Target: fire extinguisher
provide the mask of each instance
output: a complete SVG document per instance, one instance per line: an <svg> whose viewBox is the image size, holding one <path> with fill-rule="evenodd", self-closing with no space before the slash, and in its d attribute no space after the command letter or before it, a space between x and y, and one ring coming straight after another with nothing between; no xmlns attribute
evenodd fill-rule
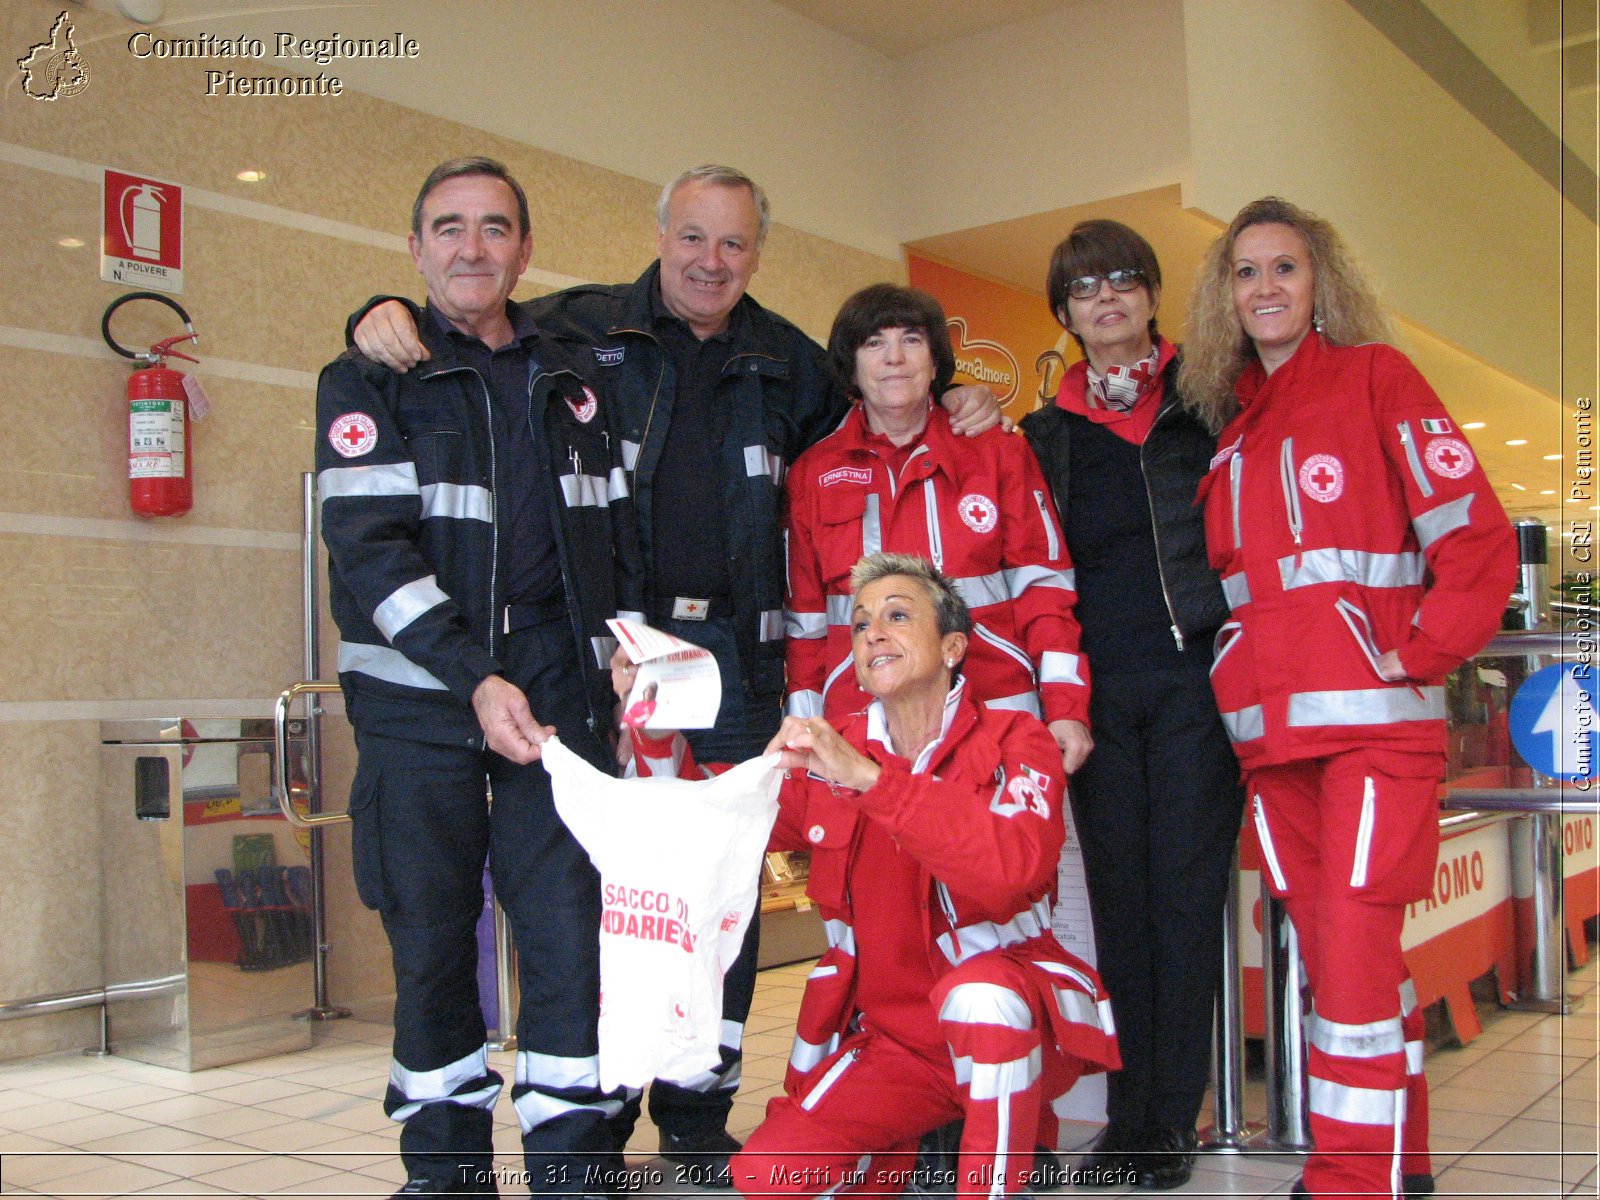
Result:
<svg viewBox="0 0 1600 1200"><path fill-rule="evenodd" d="M128 470L130 501L133 512L146 516L177 516L189 512L193 505L191 432L191 412L183 373L165 367L167 357L199 361L172 348L177 344L198 339L188 314L177 302L162 294L144 291L124 294L107 307L102 319L102 337L114 352L139 364L127 384L128 418ZM115 341L110 331L111 316L123 305L136 300L153 300L169 306L183 320L187 333L155 342L148 351L132 352Z"/></svg>

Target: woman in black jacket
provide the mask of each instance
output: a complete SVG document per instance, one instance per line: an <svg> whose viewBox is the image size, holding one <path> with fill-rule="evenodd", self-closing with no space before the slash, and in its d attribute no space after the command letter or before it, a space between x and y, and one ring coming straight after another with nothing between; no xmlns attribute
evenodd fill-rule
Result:
<svg viewBox="0 0 1600 1200"><path fill-rule="evenodd" d="M1124 1180L1131 1165L1142 1189L1173 1189L1189 1179L1196 1146L1195 1125L1208 1077L1214 997L1220 977L1222 912L1242 804L1238 769L1209 686L1212 637L1228 614L1220 584L1208 565L1196 490L1215 450L1215 440L1183 406L1175 390L1177 349L1156 333L1162 276L1153 249L1137 232L1112 220L1081 222L1053 252L1046 286L1051 310L1087 355L1064 374L1055 404L1030 415L1021 423L1052 487L1076 570L1077 615L1092 673L1091 729L1096 747L1071 783L1071 800L1087 876L1100 970L1110 996L1125 1065L1108 1077L1108 1124L1081 1166L1109 1182Z"/></svg>

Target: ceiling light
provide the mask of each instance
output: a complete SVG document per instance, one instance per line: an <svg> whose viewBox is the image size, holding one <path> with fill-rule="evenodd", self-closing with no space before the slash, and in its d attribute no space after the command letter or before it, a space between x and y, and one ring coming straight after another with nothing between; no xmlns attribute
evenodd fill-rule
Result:
<svg viewBox="0 0 1600 1200"><path fill-rule="evenodd" d="M1527 490L1525 486L1518 483L1512 482L1509 486L1519 491L1525 491Z"/></svg>
<svg viewBox="0 0 1600 1200"><path fill-rule="evenodd" d="M1559 453L1554 454L1547 454L1542 457L1544 461L1562 461L1563 455Z"/></svg>
<svg viewBox="0 0 1600 1200"><path fill-rule="evenodd" d="M237 172L235 177L240 181L248 183L255 183L263 181L268 176L264 170L256 169L246 169Z"/></svg>
<svg viewBox="0 0 1600 1200"><path fill-rule="evenodd" d="M1542 495L1552 495L1556 494L1554 489L1542 489L1539 494Z"/></svg>
<svg viewBox="0 0 1600 1200"><path fill-rule="evenodd" d="M74 249L83 247L85 243L82 239L70 236L65 236L57 239L57 244L63 248Z"/></svg>
<svg viewBox="0 0 1600 1200"><path fill-rule="evenodd" d="M1508 446L1522 446L1528 444L1528 439L1507 439L1504 444Z"/></svg>
<svg viewBox="0 0 1600 1200"><path fill-rule="evenodd" d="M1480 421L1464 423L1460 428L1467 430L1475 430L1484 428L1487 423Z"/></svg>

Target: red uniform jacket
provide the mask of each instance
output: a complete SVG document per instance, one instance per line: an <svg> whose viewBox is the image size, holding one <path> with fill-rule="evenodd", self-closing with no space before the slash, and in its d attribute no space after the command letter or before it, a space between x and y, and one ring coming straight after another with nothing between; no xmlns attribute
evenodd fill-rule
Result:
<svg viewBox="0 0 1600 1200"><path fill-rule="evenodd" d="M1061 756L1049 732L1030 715L976 707L959 682L946 701L944 732L915 765L893 754L880 705L837 723L847 742L884 768L877 784L864 793L831 789L826 783L794 773L780 792L780 814L769 843L772 850L810 850L811 862L807 893L821 911L829 947L810 974L800 1011L789 1067L790 1085L833 1052L856 1019L854 909L867 900L851 890L851 863L862 822L878 820L922 867L924 904L903 914L904 935L924 945L935 978L983 953L996 952L1026 964L1035 987L1034 1006L1047 1052L1068 1055L1083 1063L1084 1074L1120 1066L1110 1006L1094 969L1064 949L1050 930L1051 907L1064 831ZM634 730L635 764L641 776L697 772L681 736L653 740Z"/></svg>
<svg viewBox="0 0 1600 1200"><path fill-rule="evenodd" d="M922 441L897 475L870 444L862 409L857 404L840 428L801 456L789 474L789 590L786 607L788 711L793 715L837 717L864 709L869 699L857 686L851 656L849 571L863 555L882 550L924 555L955 580L975 620L963 672L978 698L989 707L1026 711L1047 720L1088 720L1088 663L1079 653L1080 632L1070 610L1075 598L1071 566L1052 501L1036 459L1024 439L993 429L974 439L955 436L943 409L933 405Z"/></svg>
<svg viewBox="0 0 1600 1200"><path fill-rule="evenodd" d="M1443 754L1446 743L1443 676L1478 651L1497 630L1518 569L1515 539L1495 493L1465 438L1428 384L1405 356L1386 344L1333 347L1312 332L1286 363L1269 377L1254 363L1238 383L1242 411L1219 437L1217 455L1201 489L1210 559L1219 572L1233 616L1218 632L1211 677L1223 718L1245 769L1367 747ZM1377 659L1397 649L1408 681L1387 683L1376 672Z"/></svg>

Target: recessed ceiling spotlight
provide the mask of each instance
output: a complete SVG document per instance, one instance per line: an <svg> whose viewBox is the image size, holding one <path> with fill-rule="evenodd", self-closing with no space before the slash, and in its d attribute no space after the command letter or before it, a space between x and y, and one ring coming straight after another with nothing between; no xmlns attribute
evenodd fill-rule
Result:
<svg viewBox="0 0 1600 1200"><path fill-rule="evenodd" d="M1475 430L1484 428L1487 423L1480 421L1466 422L1460 427L1466 430Z"/></svg>
<svg viewBox="0 0 1600 1200"><path fill-rule="evenodd" d="M1544 461L1562 461L1563 455L1559 453L1554 454L1547 454L1542 457Z"/></svg>
<svg viewBox="0 0 1600 1200"><path fill-rule="evenodd" d="M1527 490L1525 486L1518 483L1512 482L1509 486L1519 491L1525 491Z"/></svg>
<svg viewBox="0 0 1600 1200"><path fill-rule="evenodd" d="M1554 489L1542 489L1539 494L1542 495L1552 495L1556 494Z"/></svg>
<svg viewBox="0 0 1600 1200"><path fill-rule="evenodd" d="M263 181L268 176L264 170L256 169L245 169L236 173L236 179L243 182L250 183L255 183Z"/></svg>
<svg viewBox="0 0 1600 1200"><path fill-rule="evenodd" d="M1528 444L1528 439L1507 439L1504 444L1508 446L1522 446Z"/></svg>
<svg viewBox="0 0 1600 1200"><path fill-rule="evenodd" d="M57 239L57 243L60 247L71 249L82 248L85 244L84 240L76 237L68 236L64 236Z"/></svg>

